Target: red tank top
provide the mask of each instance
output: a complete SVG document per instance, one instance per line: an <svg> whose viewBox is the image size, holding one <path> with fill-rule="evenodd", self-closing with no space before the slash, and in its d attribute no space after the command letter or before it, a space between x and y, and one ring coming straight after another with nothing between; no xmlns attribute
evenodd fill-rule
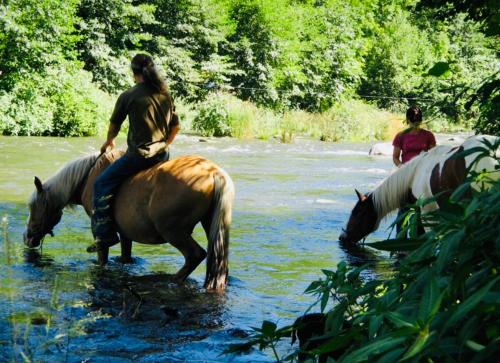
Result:
<svg viewBox="0 0 500 363"><path fill-rule="evenodd" d="M426 151L436 144L435 138L432 132L422 129L417 134L409 133L405 133L401 132L396 135L393 141L393 146L401 148L402 153L402 163L405 163L421 153L422 151Z"/></svg>

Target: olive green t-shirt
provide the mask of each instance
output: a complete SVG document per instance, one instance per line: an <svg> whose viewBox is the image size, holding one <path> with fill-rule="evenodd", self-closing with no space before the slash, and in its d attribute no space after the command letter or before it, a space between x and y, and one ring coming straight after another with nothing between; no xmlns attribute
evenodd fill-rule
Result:
<svg viewBox="0 0 500 363"><path fill-rule="evenodd" d="M168 146L166 141L170 130L179 123L175 110L171 96L168 94L163 94L144 83L138 83L135 86L124 92L118 98L110 122L116 125L120 126L128 115L129 121L129 129L127 137L128 151L136 153L147 158L167 150Z"/></svg>

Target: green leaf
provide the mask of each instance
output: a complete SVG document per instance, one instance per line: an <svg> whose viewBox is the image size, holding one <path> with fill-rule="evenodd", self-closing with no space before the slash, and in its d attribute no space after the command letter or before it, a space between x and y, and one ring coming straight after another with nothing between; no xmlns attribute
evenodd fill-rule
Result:
<svg viewBox="0 0 500 363"><path fill-rule="evenodd" d="M409 328L416 328L415 325L408 321L404 319L401 315L396 312L388 312L384 313L384 315L385 319L386 318L390 321L398 328L408 327Z"/></svg>
<svg viewBox="0 0 500 363"><path fill-rule="evenodd" d="M428 75L432 76L439 77L445 74L450 71L450 64L447 62L437 62L434 66L429 69L428 74Z"/></svg>
<svg viewBox="0 0 500 363"><path fill-rule="evenodd" d="M324 292L321 298L321 311L322 313L325 309L329 299L329 291L325 291L327 292Z"/></svg>
<svg viewBox="0 0 500 363"><path fill-rule="evenodd" d="M472 154L476 153L487 152L487 148L486 150L485 147L478 146L472 148L455 153L451 158L452 159L459 159L464 158Z"/></svg>
<svg viewBox="0 0 500 363"><path fill-rule="evenodd" d="M360 273L368 269L369 265L368 264L364 264L350 271L347 276L350 281L356 280L359 277Z"/></svg>
<svg viewBox="0 0 500 363"><path fill-rule="evenodd" d="M462 318L478 304L495 283L500 280L500 275L498 277L491 281L486 285L476 292L463 302L459 304L457 308L453 313L445 325L444 330L450 327Z"/></svg>
<svg viewBox="0 0 500 363"><path fill-rule="evenodd" d="M473 199L470 204L466 208L464 217L467 218L473 213L477 210L476 209L480 206L480 200L476 199Z"/></svg>
<svg viewBox="0 0 500 363"><path fill-rule="evenodd" d="M439 273L448 266L455 257L456 253L459 252L458 249L461 242L465 236L465 229L460 230L449 234L444 238L442 240L440 244L441 248L439 252L438 257L436 263L436 268Z"/></svg>
<svg viewBox="0 0 500 363"><path fill-rule="evenodd" d="M262 324L261 330L263 334L264 335L268 337L273 337L276 330L276 324L272 322L265 320Z"/></svg>
<svg viewBox="0 0 500 363"><path fill-rule="evenodd" d="M347 303L343 301L343 302L337 305L332 311L328 312L327 317L326 324L326 328L325 330L329 333L336 335L340 332L341 327L344 320L344 314L347 308Z"/></svg>
<svg viewBox="0 0 500 363"><path fill-rule="evenodd" d="M313 291L320 287L322 283L321 281L314 281L306 288L305 293L308 293Z"/></svg>
<svg viewBox="0 0 500 363"><path fill-rule="evenodd" d="M418 315L420 320L427 322L438 310L441 303L444 292L440 292L438 284L436 277L433 274L425 287L419 308L419 312Z"/></svg>
<svg viewBox="0 0 500 363"><path fill-rule="evenodd" d="M499 359L494 359L493 356L497 356L498 357L499 348L500 344L500 338L496 337L498 338L491 340L488 345L482 350L475 354L474 353L473 359L471 359L470 363L489 362L493 362L498 360Z"/></svg>
<svg viewBox="0 0 500 363"><path fill-rule="evenodd" d="M485 346L471 340L467 340L465 343L465 345L475 352L479 352L486 348L485 347Z"/></svg>
<svg viewBox="0 0 500 363"><path fill-rule="evenodd" d="M402 358L402 360L405 360L413 357L422 351L429 338L435 334L434 332L430 333L426 330L420 333L417 337L412 346L410 347Z"/></svg>
<svg viewBox="0 0 500 363"><path fill-rule="evenodd" d="M369 338L372 339L374 338L378 331L383 321L383 315L375 315L370 319L369 324Z"/></svg>
<svg viewBox="0 0 500 363"><path fill-rule="evenodd" d="M329 277L333 277L335 276L335 272L330 270L323 269L321 270L325 276Z"/></svg>
<svg viewBox="0 0 500 363"><path fill-rule="evenodd" d="M471 183L469 182L465 182L462 184L457 188L455 190L450 197L451 200L459 200L465 193L469 191Z"/></svg>
<svg viewBox="0 0 500 363"><path fill-rule="evenodd" d="M369 359L373 355L380 354L385 352L405 342L406 337L396 338L390 336L385 338L377 339L370 343L365 345L359 349L355 350L344 357L338 363L355 363L365 361Z"/></svg>
<svg viewBox="0 0 500 363"><path fill-rule="evenodd" d="M406 348L397 348L383 355L380 359L375 362L378 363L391 363L396 362L398 358L402 355Z"/></svg>

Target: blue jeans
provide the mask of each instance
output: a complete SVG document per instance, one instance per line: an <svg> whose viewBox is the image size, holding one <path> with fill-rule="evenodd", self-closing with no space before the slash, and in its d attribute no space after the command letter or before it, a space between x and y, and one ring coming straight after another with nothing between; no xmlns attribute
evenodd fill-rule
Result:
<svg viewBox="0 0 500 363"><path fill-rule="evenodd" d="M121 184L126 179L142 170L149 168L158 163L169 159L168 151L149 158L145 158L139 155L127 151L123 156L107 167L101 175L96 180L93 187L93 211L91 219L91 224L92 232L98 244L102 244L102 247L109 247L119 242L115 223L113 217L113 199Z"/></svg>

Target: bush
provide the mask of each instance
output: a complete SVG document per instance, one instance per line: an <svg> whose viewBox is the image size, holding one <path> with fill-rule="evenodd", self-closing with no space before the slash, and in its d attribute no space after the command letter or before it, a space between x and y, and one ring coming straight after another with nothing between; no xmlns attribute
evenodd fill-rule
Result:
<svg viewBox="0 0 500 363"><path fill-rule="evenodd" d="M305 292L316 295L325 319L316 336L309 341L315 348L299 352L313 359L329 357L338 362L447 362L493 362L500 352L500 273L500 180L494 180L494 174L483 173L470 176L453 194L444 208L426 215L423 221L430 229L424 236L371 243L369 245L380 250L392 251L409 250L413 252L401 260L393 277L387 280L380 278L367 281L359 276L367 267L350 268L345 262L339 263L335 271L323 270L324 278L311 283ZM230 348L228 352L243 351L257 344L262 349L271 347L279 361L276 346L280 340L300 328L297 324L278 329L275 323L265 321L246 343ZM477 185L489 178L489 188L476 190ZM494 157L500 145L498 143L485 152ZM416 231L416 219L410 219L409 231ZM298 351L286 358L291 360L298 355ZM416 202L420 206L430 200Z"/></svg>
<svg viewBox="0 0 500 363"><path fill-rule="evenodd" d="M18 82L11 92L4 92L0 94L0 113L4 116L0 120L0 132L5 135L29 135L72 136L87 136L94 135L104 128L111 114L113 104L110 96L98 89L91 81L91 76L87 71L61 68L48 68L46 77L35 75Z"/></svg>
<svg viewBox="0 0 500 363"><path fill-rule="evenodd" d="M278 133L279 128L280 118L277 114L270 110L260 108L250 102L241 100L233 96L219 93L210 95L205 102L198 104L196 114L191 124L192 129L201 133L207 136L231 136L241 138L257 138L266 139Z"/></svg>
<svg viewBox="0 0 500 363"><path fill-rule="evenodd" d="M191 125L192 129L208 136L231 136L241 138L255 138L266 139L276 136L280 138L282 142L291 142L296 135L303 135L327 141L366 141L391 139L394 135L396 125L401 126L400 118L389 112L380 110L375 107L357 100L342 101L324 113L312 113L301 110L292 110L280 114L271 110L261 108L250 102L240 100L234 96L219 93L211 95L205 102L198 105L198 110Z"/></svg>
<svg viewBox="0 0 500 363"><path fill-rule="evenodd" d="M99 90L96 85L92 84L90 74L85 71L81 70L71 74L67 74L60 77L61 84L57 86L51 98L54 108L51 135L58 136L88 136L95 135L106 126L111 115L113 103L110 96L104 92ZM52 77L57 78L56 73Z"/></svg>
<svg viewBox="0 0 500 363"><path fill-rule="evenodd" d="M325 113L319 125L320 139L327 141L338 141L342 140L357 141L362 141L383 140L392 138L394 135L390 134L389 125L395 116L389 112L380 110L375 107L358 100L351 100L347 101L343 100L337 104Z"/></svg>
<svg viewBox="0 0 500 363"><path fill-rule="evenodd" d="M229 119L227 110L221 99L215 95L213 95L203 102L199 104L199 109L198 113L193 120L192 125L193 129L200 132L206 136L231 136L231 128L229 124Z"/></svg>
<svg viewBox="0 0 500 363"><path fill-rule="evenodd" d="M248 101L243 101L233 96L226 96L225 103L227 105L228 115L228 119L232 132L232 136L242 138L252 138L267 139L279 133L279 128L280 116L271 110L258 107L254 104Z"/></svg>
<svg viewBox="0 0 500 363"><path fill-rule="evenodd" d="M43 135L50 134L52 130L52 125L53 113L52 106L43 86L43 78L34 76L30 79L26 78L16 84L14 88L8 93L4 91L0 93L0 113L2 117L0 120L0 130L3 135Z"/></svg>

